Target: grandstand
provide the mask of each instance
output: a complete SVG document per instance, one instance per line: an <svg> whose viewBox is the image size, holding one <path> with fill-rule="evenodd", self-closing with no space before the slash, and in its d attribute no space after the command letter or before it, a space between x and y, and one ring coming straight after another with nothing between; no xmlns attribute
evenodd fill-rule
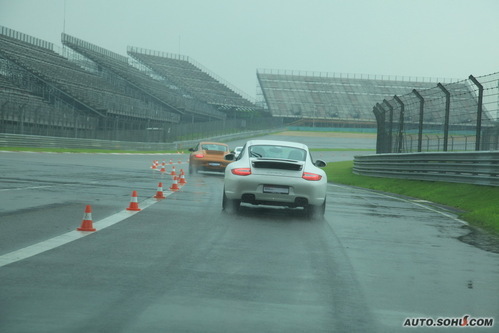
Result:
<svg viewBox="0 0 499 333"><path fill-rule="evenodd" d="M15 74L15 72L6 70L9 66L8 62L4 59L0 58L0 125L3 132L16 133L23 133L49 135L51 127L56 126L64 136L71 136L76 131L87 131L91 130L97 126L97 120L93 117L88 117L75 111L74 109L65 108L61 105L47 102L44 98L33 94L29 91L18 86L8 80L4 73L10 73Z"/></svg>
<svg viewBox="0 0 499 333"><path fill-rule="evenodd" d="M334 122L340 121L355 122L374 122L375 120L372 109L375 104L385 98L390 98L396 95L403 95L414 89L425 89L436 85L436 81L431 80L426 81L402 80L390 77L367 76L366 78L350 74L345 74L268 70L257 70L257 78L267 106L271 114L275 117L281 117L291 119L315 119Z"/></svg>
<svg viewBox="0 0 499 333"><path fill-rule="evenodd" d="M477 132L480 121L489 129L497 119L497 74L487 77L482 117L478 117L476 87L468 80L447 84L443 90L437 79L272 70L257 70L257 79L265 102L256 103L235 88L187 57L128 46L126 57L65 33L61 34L62 52L55 51L52 43L0 26L0 132L127 141L169 142L244 130L269 128L286 124L327 127L379 127L390 138L421 134L422 124L426 135L444 130ZM424 112L420 111L420 99L424 99Z"/></svg>
<svg viewBox="0 0 499 333"><path fill-rule="evenodd" d="M256 127L265 127L245 121L260 111L254 104L226 84L216 80L214 75L204 71L189 60L173 61L174 65L185 69L167 70L162 62L173 60L166 57L146 57L153 51L143 52L137 49L129 51L136 59L120 55L93 44L63 33L60 37L64 48L56 51L53 44L8 28L0 26L0 132L11 133L134 141L169 140L188 135L185 128L196 128L199 133L217 133L229 127L234 129ZM260 123L273 123L261 119Z"/></svg>
<svg viewBox="0 0 499 333"><path fill-rule="evenodd" d="M167 107L183 115L189 115L188 120L194 115L201 119L205 119L210 117L218 119L225 119L225 114L208 105L202 101L196 99L190 98L177 89L166 82L157 80L146 74L147 73L132 66L128 63L128 58L114 53L110 51L77 38L62 33L62 43L76 52L86 57L99 65L102 70L106 70L113 74L114 79L120 78L125 81L131 86Z"/></svg>
<svg viewBox="0 0 499 333"><path fill-rule="evenodd" d="M227 85L216 79L207 71L202 70L197 64L185 56L165 53L133 47L128 47L128 55L135 59L163 78L165 80L177 88L182 90L187 94L199 100L204 101L220 110L247 111L256 110L256 105L245 98L242 93L237 93Z"/></svg>
<svg viewBox="0 0 499 333"><path fill-rule="evenodd" d="M2 89L2 124L5 132L53 135L66 135L68 130L81 137L85 137L82 133L88 132L89 136L96 137L95 132L105 132L111 128L120 128L124 130L139 130L149 126L160 126L164 123L175 123L181 121L178 112L134 91L127 82L119 82L114 78L105 76L103 72L91 72L70 61L53 50L53 45L4 27L2 27L0 35L0 58L2 82L9 82L11 87ZM139 138L127 135L131 140Z"/></svg>

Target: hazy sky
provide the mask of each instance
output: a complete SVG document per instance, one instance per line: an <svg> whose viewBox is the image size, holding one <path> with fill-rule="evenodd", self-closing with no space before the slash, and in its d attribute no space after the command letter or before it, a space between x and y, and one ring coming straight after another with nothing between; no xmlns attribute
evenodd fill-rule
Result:
<svg viewBox="0 0 499 333"><path fill-rule="evenodd" d="M470 74L481 76L499 71L499 0L254 0L0 0L0 24L7 27L61 46L60 35L64 28L66 33L125 56L128 45L170 53L186 55L254 98L257 84L256 69L273 69L328 72L466 79Z"/></svg>

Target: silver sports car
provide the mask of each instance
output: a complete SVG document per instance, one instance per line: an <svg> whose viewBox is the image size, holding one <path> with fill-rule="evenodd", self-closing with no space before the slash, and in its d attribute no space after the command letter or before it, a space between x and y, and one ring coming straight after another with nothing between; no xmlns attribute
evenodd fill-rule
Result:
<svg viewBox="0 0 499 333"><path fill-rule="evenodd" d="M313 161L307 145L294 142L266 140L251 140L246 143L236 160L235 154L229 154L224 158L234 162L229 164L225 171L223 198L223 210L238 210L242 202L254 205L273 205L291 207L303 207L308 215L323 215L325 210L326 198L327 176L321 168L327 164L321 160Z"/></svg>

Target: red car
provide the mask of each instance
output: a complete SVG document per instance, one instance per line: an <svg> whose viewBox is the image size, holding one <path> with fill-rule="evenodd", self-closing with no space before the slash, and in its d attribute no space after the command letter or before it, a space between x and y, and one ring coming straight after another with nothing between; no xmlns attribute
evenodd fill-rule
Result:
<svg viewBox="0 0 499 333"><path fill-rule="evenodd" d="M199 171L212 171L223 172L228 164L232 162L225 160L225 155L229 154L230 150L227 144L216 142L199 142L195 148L189 148L191 152L189 160L189 174L196 173Z"/></svg>

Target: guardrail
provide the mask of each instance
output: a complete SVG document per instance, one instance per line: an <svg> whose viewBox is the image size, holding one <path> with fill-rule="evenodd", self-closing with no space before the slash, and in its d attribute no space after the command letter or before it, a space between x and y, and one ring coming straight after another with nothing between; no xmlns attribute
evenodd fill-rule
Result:
<svg viewBox="0 0 499 333"><path fill-rule="evenodd" d="M499 151L474 151L472 152L438 152L395 154L379 154L373 155L355 156L354 160L353 173L366 176L409 179L431 181L440 181L495 186L499 186Z"/></svg>
<svg viewBox="0 0 499 333"><path fill-rule="evenodd" d="M16 147L47 148L68 148L116 150L141 151L185 150L194 146L198 142L203 140L218 141L222 142L243 139L257 135L263 135L278 131L285 130L282 128L273 128L264 130L240 132L239 133L217 136L196 140L178 141L167 143L118 141L89 139L43 136L15 134L0 133L0 147Z"/></svg>
<svg viewBox="0 0 499 333"><path fill-rule="evenodd" d="M58 137L16 134L12 134L0 133L0 147L22 147L45 148L61 148L94 149L117 150L134 150L138 151L145 150L167 150L176 149L175 144L140 142L116 141L109 140L87 139Z"/></svg>

